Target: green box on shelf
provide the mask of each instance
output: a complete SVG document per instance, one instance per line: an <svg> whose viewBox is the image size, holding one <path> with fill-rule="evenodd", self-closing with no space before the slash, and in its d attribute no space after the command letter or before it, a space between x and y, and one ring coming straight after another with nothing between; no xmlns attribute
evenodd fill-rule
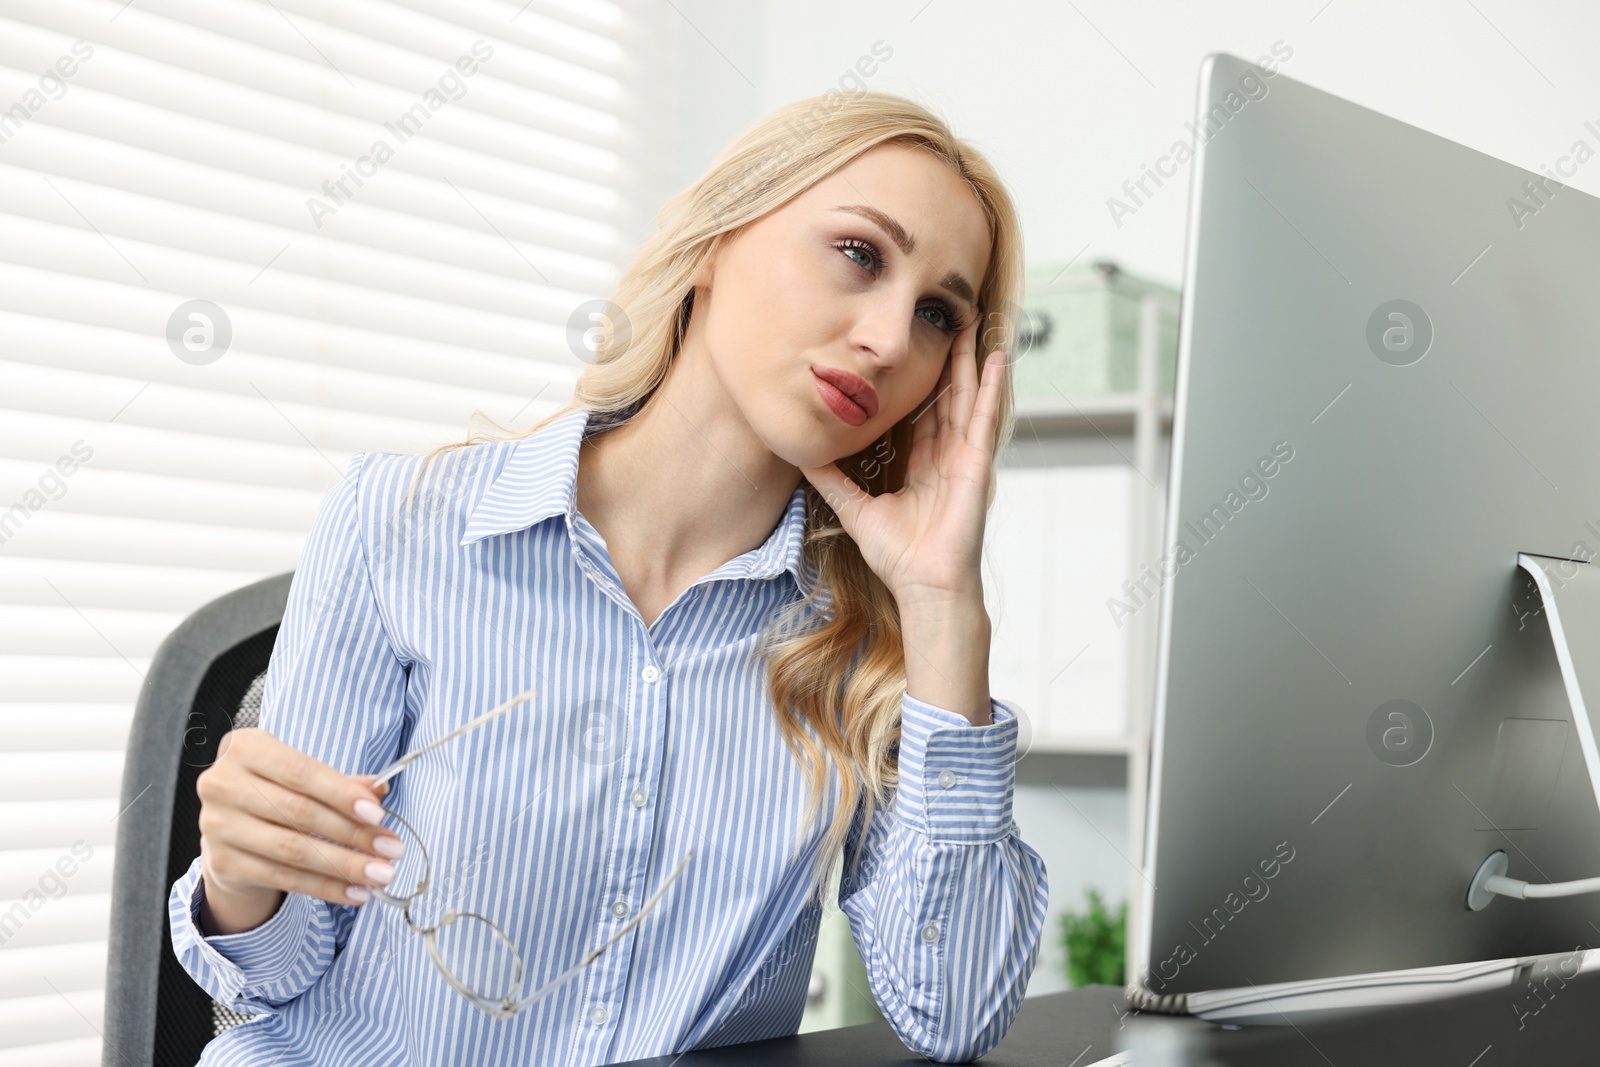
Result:
<svg viewBox="0 0 1600 1067"><path fill-rule="evenodd" d="M1103 261L1066 268L1043 266L1029 268L1026 274L1024 339L1014 373L1017 402L1045 402L1090 395L1135 392L1142 298L1151 292L1176 309L1180 293L1174 289L1124 272L1113 263ZM1177 318L1162 315L1158 332L1158 377L1162 394L1171 398L1174 392L1178 331Z"/></svg>

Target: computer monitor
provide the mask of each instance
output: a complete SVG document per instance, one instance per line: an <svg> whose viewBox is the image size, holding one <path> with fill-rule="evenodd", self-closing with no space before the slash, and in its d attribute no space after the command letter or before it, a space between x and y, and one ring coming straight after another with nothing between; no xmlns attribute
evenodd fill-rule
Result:
<svg viewBox="0 0 1600 1067"><path fill-rule="evenodd" d="M1504 961L1600 946L1600 893L1520 900L1485 890L1491 874L1540 884L1600 876L1600 782L1590 710L1600 712L1600 565L1585 562L1600 553L1600 201L1559 181L1588 166L1600 175L1598 124L1572 129L1572 146L1536 174L1222 53L1202 64L1189 204L1172 453L1162 554L1133 576L1134 611L1160 604L1145 857L1130 923L1131 988L1151 1007L1194 1011L1204 996L1221 1019L1276 1022L1295 982L1378 975L1323 983L1351 1003L1426 995L1423 987L1511 981Z"/></svg>

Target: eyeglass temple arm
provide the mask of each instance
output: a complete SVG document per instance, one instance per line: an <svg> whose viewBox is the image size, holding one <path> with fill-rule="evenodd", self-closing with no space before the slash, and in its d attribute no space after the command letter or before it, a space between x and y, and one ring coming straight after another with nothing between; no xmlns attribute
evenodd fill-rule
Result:
<svg viewBox="0 0 1600 1067"><path fill-rule="evenodd" d="M412 761L423 754L482 725L505 712L519 703L537 694L537 688L531 688L417 750L406 755L392 763L379 773L371 784L375 787L391 778Z"/></svg>
<svg viewBox="0 0 1600 1067"><path fill-rule="evenodd" d="M526 997L515 1003L512 1011L520 1011L543 999L590 964L598 956L640 922L656 904L670 884L679 876L695 854L695 850L691 848L633 918L598 947L586 954L580 961L558 975Z"/></svg>

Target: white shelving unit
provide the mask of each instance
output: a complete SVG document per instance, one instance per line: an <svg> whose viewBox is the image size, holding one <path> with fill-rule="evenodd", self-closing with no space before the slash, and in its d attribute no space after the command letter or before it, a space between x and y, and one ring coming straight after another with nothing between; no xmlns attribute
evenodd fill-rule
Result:
<svg viewBox="0 0 1600 1067"><path fill-rule="evenodd" d="M1157 561L1162 547L1168 463L1171 445L1172 402L1160 393L1159 343L1162 327L1177 320L1178 306L1159 294L1146 294L1141 300L1137 355L1137 388L1134 392L1018 403L1016 432L1006 454L1000 456L998 477L1005 479L1007 470L1124 464L1132 468L1126 483L1126 566L1116 579L1136 578L1143 564ZM1131 616L1117 635L1123 640L1122 729L1114 733L1074 733L1041 729L1028 754L1052 754L1123 761L1128 800L1129 914L1136 913L1143 888L1144 830L1148 792L1159 607L1151 602ZM1055 665L1040 664L1041 673ZM1057 649L1064 656L1074 649Z"/></svg>

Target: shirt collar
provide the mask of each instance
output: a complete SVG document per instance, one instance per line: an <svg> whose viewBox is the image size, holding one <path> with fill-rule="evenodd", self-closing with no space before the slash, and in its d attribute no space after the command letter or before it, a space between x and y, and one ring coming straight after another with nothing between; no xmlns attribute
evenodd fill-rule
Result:
<svg viewBox="0 0 1600 1067"><path fill-rule="evenodd" d="M576 511L575 495L579 448L585 438L617 424L638 409L638 404L622 416L595 412L584 406L567 412L533 434L516 442L509 458L471 512L460 545L466 546L489 537L520 531L559 514L570 519ZM767 579L789 571L802 593L808 593L818 583L818 569L803 556L802 547L805 525L806 495L804 482L796 488L777 527L759 548L729 561L712 573L721 578Z"/></svg>

